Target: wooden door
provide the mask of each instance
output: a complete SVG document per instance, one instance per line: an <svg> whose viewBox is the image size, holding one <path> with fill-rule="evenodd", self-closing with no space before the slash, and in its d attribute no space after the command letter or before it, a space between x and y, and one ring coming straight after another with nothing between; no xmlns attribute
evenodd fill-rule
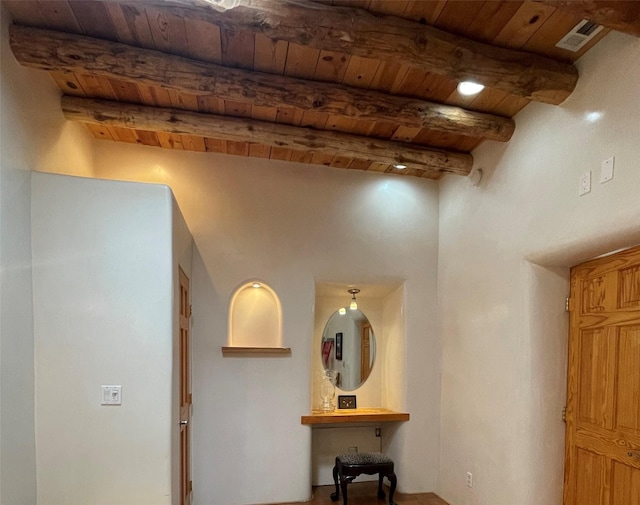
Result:
<svg viewBox="0 0 640 505"><path fill-rule="evenodd" d="M574 267L571 272L569 360L564 505L640 505L640 248L635 248Z"/></svg>
<svg viewBox="0 0 640 505"><path fill-rule="evenodd" d="M370 341L371 333L371 326L369 322L363 322L361 325L361 368L360 372L361 381L364 382L369 376L371 369L371 345Z"/></svg>
<svg viewBox="0 0 640 505"><path fill-rule="evenodd" d="M189 505L191 501L192 485L190 467L190 428L192 399L191 390L190 357L190 323L191 309L189 293L189 279L183 271L179 268L180 303L179 312L179 352L180 374L180 465L181 505Z"/></svg>

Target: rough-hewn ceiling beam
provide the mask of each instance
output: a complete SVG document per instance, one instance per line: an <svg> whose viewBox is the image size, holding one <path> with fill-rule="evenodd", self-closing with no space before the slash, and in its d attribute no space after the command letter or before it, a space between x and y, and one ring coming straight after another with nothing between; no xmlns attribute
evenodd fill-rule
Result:
<svg viewBox="0 0 640 505"><path fill-rule="evenodd" d="M344 156L355 159L393 164L401 163L410 168L422 169L434 174L447 173L468 174L472 167L472 156L468 154L448 152L443 150L431 149L394 142L329 131L320 131L286 125L164 108L128 104L102 100L63 96L61 102L63 113L67 119L80 122L142 130L179 134L243 142L251 142L309 152Z"/></svg>
<svg viewBox="0 0 640 505"><path fill-rule="evenodd" d="M500 141L508 141L514 130L513 119L467 110L461 108L333 84L290 78L282 76L241 70L107 41L54 31L12 25L10 40L14 54L20 63L27 66L51 71L58 70L106 77L198 95L212 95L220 99L244 102L267 107L296 107L353 119L376 121L387 121L411 128L424 128L471 137Z"/></svg>
<svg viewBox="0 0 640 505"><path fill-rule="evenodd" d="M572 12L584 18L597 23L614 30L640 37L640 2L636 0L617 1L611 0L537 0L548 5L564 9Z"/></svg>
<svg viewBox="0 0 640 505"><path fill-rule="evenodd" d="M362 9L314 4L307 6L282 1L264 0L239 0L239 5L224 12L215 9L210 0L191 0L187 2L179 0L147 0L147 4L157 5L178 16L200 19L217 25L226 30L250 30L276 40L281 40L325 50L405 64L435 74L444 75L456 80L472 80L508 93L551 104L559 104L569 96L577 83L578 73L573 65L530 53L493 46L448 33L438 29L394 16L374 15ZM141 6L138 2L110 0L119 3Z"/></svg>

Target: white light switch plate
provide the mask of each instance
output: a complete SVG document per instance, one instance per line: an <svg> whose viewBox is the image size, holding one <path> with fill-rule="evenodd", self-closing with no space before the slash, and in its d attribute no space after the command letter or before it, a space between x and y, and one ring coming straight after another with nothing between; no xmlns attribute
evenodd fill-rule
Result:
<svg viewBox="0 0 640 505"><path fill-rule="evenodd" d="M118 385L101 385L101 405L122 405L122 386Z"/></svg>
<svg viewBox="0 0 640 505"><path fill-rule="evenodd" d="M590 192L591 190L591 171L587 171L580 176L579 183L578 193L580 197L581 196Z"/></svg>
<svg viewBox="0 0 640 505"><path fill-rule="evenodd" d="M601 166L600 183L607 182L613 178L614 166L615 157L612 157L602 162Z"/></svg>

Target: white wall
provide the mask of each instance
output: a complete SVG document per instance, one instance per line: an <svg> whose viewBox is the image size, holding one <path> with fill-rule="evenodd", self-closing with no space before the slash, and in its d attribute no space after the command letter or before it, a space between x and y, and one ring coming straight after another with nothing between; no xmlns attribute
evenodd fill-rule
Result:
<svg viewBox="0 0 640 505"><path fill-rule="evenodd" d="M581 76L575 93L560 107L532 104L516 117L516 134L506 146L487 142L475 152L476 166L482 167L486 175L479 187L472 187L466 179L447 177L440 186L439 292L443 346L441 496L454 505L514 505L560 504L562 499L564 428L560 414L565 401L567 316L564 312L564 297L568 295L568 267L599 254L640 242L640 46L639 39L613 33L577 63ZM600 162L615 154L615 179L605 184L599 184ZM588 195L577 197L579 175L591 169L594 189ZM474 473L473 489L465 487L466 471Z"/></svg>
<svg viewBox="0 0 640 505"><path fill-rule="evenodd" d="M378 354L376 359L386 361L383 367L383 375L381 379L381 404L392 410L401 411L406 402L407 389L405 384L406 378L402 371L405 369L406 355L406 331L405 327L406 323L405 313L404 286L401 286L384 298L382 318L384 322L384 340L377 344Z"/></svg>
<svg viewBox="0 0 640 505"><path fill-rule="evenodd" d="M91 174L92 162L89 135L79 126L65 123L58 105L59 90L43 73L25 69L18 65L9 49L7 28L11 20L4 6L0 6L0 309L0 504L33 505L36 495L34 421L34 373L31 272L30 191L30 170L55 171Z"/></svg>
<svg viewBox="0 0 640 505"><path fill-rule="evenodd" d="M198 503L243 504L294 501L310 497L311 428L300 425L300 416L308 412L312 401L309 396L313 332L314 283L316 279L357 284L384 284L389 278L406 280L406 366L401 388L420 390L418 394L397 393L407 401L401 407L411 413L411 421L402 427L407 440L399 445L396 457L403 491L430 491L436 487L439 439L440 352L436 330L437 184L422 180L217 155L162 150L155 148L99 142L96 150L97 176L163 182L172 187L196 243L193 270L194 403L193 438L194 496ZM221 347L227 344L228 303L233 290L246 279L261 278L279 294L283 309L283 345L293 348L291 358L222 358ZM273 472L273 457L287 465L287 472Z"/></svg>
<svg viewBox="0 0 640 505"><path fill-rule="evenodd" d="M39 505L66 505L73 503L140 505L171 504L172 490L172 442L179 427L172 396L176 384L173 354L175 343L174 286L177 269L172 258L173 200L167 187L33 173L32 178L32 244L36 390L37 499ZM101 406L101 385L122 385L122 406ZM184 250L184 242L176 241L176 249Z"/></svg>
<svg viewBox="0 0 640 505"><path fill-rule="evenodd" d="M381 428L380 425L370 424L366 426L352 427L325 427L312 429L312 484L315 486L334 485L333 469L337 455L349 452L381 452L381 437L376 437L375 432L376 428ZM364 475L358 476L358 482L371 481L378 481L378 475Z"/></svg>

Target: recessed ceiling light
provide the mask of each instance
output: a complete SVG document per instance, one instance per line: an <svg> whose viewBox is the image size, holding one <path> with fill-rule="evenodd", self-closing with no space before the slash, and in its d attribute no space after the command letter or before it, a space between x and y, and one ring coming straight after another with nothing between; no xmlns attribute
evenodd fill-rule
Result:
<svg viewBox="0 0 640 505"><path fill-rule="evenodd" d="M395 169L402 170L407 168L407 166L403 164L394 164L393 166Z"/></svg>
<svg viewBox="0 0 640 505"><path fill-rule="evenodd" d="M593 123L598 121L599 120L603 117L604 113L599 111L593 111L585 114L585 120L586 120Z"/></svg>
<svg viewBox="0 0 640 505"><path fill-rule="evenodd" d="M473 95L477 94L484 89L484 85L480 84L470 81L463 81L458 84L457 89L460 94L467 96Z"/></svg>

